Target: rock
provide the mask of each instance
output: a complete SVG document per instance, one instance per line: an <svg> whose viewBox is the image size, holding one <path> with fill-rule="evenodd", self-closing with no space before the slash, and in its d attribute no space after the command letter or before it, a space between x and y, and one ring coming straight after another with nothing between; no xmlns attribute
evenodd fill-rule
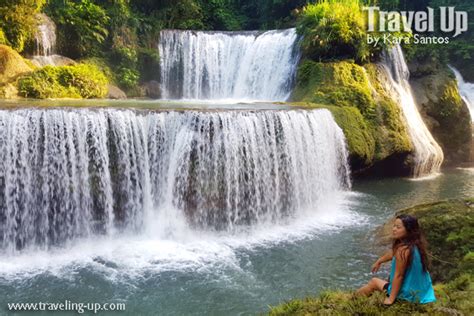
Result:
<svg viewBox="0 0 474 316"><path fill-rule="evenodd" d="M0 98L5 99L15 99L19 97L18 94L18 89L13 84L9 83L2 87L0 87Z"/></svg>
<svg viewBox="0 0 474 316"><path fill-rule="evenodd" d="M152 80L153 81L144 82L146 83L142 84L140 88L144 91L144 95L147 97L151 98L156 99L160 98L161 94L160 85L158 81Z"/></svg>
<svg viewBox="0 0 474 316"><path fill-rule="evenodd" d="M18 53L14 50L8 46L4 45L0 45L0 85L4 85L11 82L17 78L21 75L32 71L32 69Z"/></svg>
<svg viewBox="0 0 474 316"><path fill-rule="evenodd" d="M425 66L414 63L410 63L410 68L416 75L410 81L415 99L425 122L432 134L443 150L446 165L456 165L460 163L469 161L470 156L472 135L471 134L471 123L468 106L463 102L458 90L456 80L450 69L445 66L437 65L430 66L437 71L420 71Z"/></svg>
<svg viewBox="0 0 474 316"><path fill-rule="evenodd" d="M392 98L385 84L387 80L383 69L374 64L368 64L363 67L349 60L323 63L306 60L299 65L295 88L292 93L290 100L300 102L308 102L325 106L330 109L338 125L343 129L348 145L352 174L358 176L374 175L379 176L405 176L410 174L410 166L407 158L412 150L410 139L403 120L400 108ZM341 110L351 111L352 115L342 115Z"/></svg>
<svg viewBox="0 0 474 316"><path fill-rule="evenodd" d="M116 86L109 84L107 85L108 91L106 98L111 99L127 99L127 96L124 91L123 91L119 88Z"/></svg>
<svg viewBox="0 0 474 316"><path fill-rule="evenodd" d="M51 55L47 56L33 56L30 60L35 66L39 67L43 67L48 65L55 66L64 66L73 65L77 64L74 60L64 56L60 55Z"/></svg>

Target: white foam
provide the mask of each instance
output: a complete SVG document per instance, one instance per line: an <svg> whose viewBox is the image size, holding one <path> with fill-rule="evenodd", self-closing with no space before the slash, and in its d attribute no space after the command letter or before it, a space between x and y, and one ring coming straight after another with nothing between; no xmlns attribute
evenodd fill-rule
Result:
<svg viewBox="0 0 474 316"><path fill-rule="evenodd" d="M264 225L253 227L242 227L230 232L197 231L188 229L172 236L161 237L153 232L153 227L142 234L134 236L129 235L102 237L79 240L64 247L52 249L48 251L27 251L16 255L2 256L0 260L0 275L7 279L21 279L30 278L43 273L51 274L61 278L67 278L72 272L85 268L94 270L113 281L130 277L138 277L147 272L160 273L166 271L182 271L207 272L222 269L240 270L238 255L242 251L258 251L261 247L270 248L285 243L291 243L308 238L315 238L337 232L347 227L366 224L366 218L352 211L350 197L347 193L340 192L325 200L318 208L301 212L299 216L288 220L288 222L277 225Z"/></svg>

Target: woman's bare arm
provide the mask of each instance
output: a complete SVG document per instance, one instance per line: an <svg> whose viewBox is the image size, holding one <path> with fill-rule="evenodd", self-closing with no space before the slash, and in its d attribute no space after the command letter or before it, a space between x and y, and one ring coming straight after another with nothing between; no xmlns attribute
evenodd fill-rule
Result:
<svg viewBox="0 0 474 316"><path fill-rule="evenodd" d="M403 283L404 274L407 267L410 250L408 247L400 247L396 252L395 256L396 260L396 264L390 295L389 297L385 299L384 304L393 304L398 294Z"/></svg>
<svg viewBox="0 0 474 316"><path fill-rule="evenodd" d="M392 250L389 250L376 261L372 267L371 271L374 273L378 271L380 267L381 264L391 260L393 255L393 254Z"/></svg>

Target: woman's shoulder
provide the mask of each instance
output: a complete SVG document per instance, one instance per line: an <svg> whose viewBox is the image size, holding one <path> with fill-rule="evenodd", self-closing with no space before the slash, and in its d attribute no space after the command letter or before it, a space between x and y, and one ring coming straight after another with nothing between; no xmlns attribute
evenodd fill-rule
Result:
<svg viewBox="0 0 474 316"><path fill-rule="evenodd" d="M399 245L401 246L397 247L393 254L395 258L399 259L406 260L409 258L412 251L412 247L408 246L409 245Z"/></svg>

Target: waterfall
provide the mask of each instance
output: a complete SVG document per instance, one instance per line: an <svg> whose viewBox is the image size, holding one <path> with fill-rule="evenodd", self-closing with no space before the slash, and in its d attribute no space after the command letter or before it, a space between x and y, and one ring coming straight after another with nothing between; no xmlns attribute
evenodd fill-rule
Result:
<svg viewBox="0 0 474 316"><path fill-rule="evenodd" d="M0 249L11 253L24 249L43 249L82 237L117 234L124 231L137 233L147 228L153 218L158 220L163 234L179 229L184 225L187 229L232 230L239 227L284 221L304 211L314 212L321 201L334 193L350 186L347 152L343 133L327 110L299 111L174 111L162 112L102 109L20 109L16 110L0 110Z"/></svg>
<svg viewBox="0 0 474 316"><path fill-rule="evenodd" d="M295 29L275 30L264 32L216 32L164 30L160 34L159 51L161 58L160 68L162 95L163 99L240 99L284 101L288 98L291 90L299 55L295 44L297 37Z"/></svg>
<svg viewBox="0 0 474 316"><path fill-rule="evenodd" d="M474 83L465 82L462 76L458 70L451 66L449 66L450 68L454 73L458 83L458 88L461 96L468 106L471 117L471 121L474 122Z"/></svg>
<svg viewBox="0 0 474 316"><path fill-rule="evenodd" d="M414 177L421 177L431 175L439 172L444 156L441 148L434 139L424 122L419 112L414 99L409 82L409 78L410 74L402 52L401 47L398 45L390 49L385 56L382 66L386 69L394 97L397 101L401 108L408 128L409 135L414 147L414 168L413 173Z"/></svg>
<svg viewBox="0 0 474 316"><path fill-rule="evenodd" d="M36 19L38 22L37 29L35 35L35 49L34 56L32 56L31 60L36 66L41 67L48 65L59 66L67 65L76 63L72 59L56 54L56 26L54 22L46 15L42 13L36 14Z"/></svg>
<svg viewBox="0 0 474 316"><path fill-rule="evenodd" d="M56 27L53 21L49 17L44 14L38 14L39 25L35 34L35 55L40 56L48 56L53 55L56 43Z"/></svg>

